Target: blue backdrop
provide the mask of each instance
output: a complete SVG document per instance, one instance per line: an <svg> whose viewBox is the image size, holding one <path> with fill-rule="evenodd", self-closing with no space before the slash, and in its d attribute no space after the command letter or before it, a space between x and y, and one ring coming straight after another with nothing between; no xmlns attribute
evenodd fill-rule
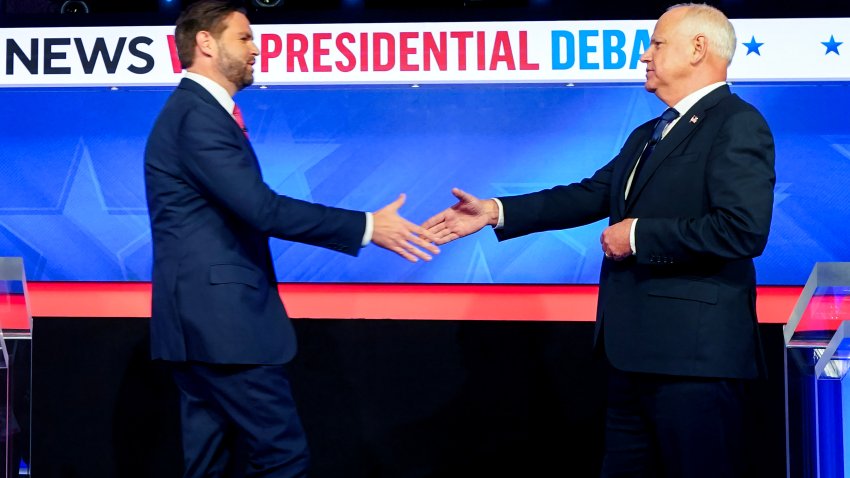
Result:
<svg viewBox="0 0 850 478"><path fill-rule="evenodd" d="M547 85L424 85L418 89L407 86L343 87L253 87L237 95L269 185L282 194L347 208L374 211L405 191L409 198L401 213L419 223L454 202L449 189L455 185L482 197L523 193L580 180L611 160L633 127L659 114L665 106L640 85L577 86ZM0 139L0 256L23 256L29 280L119 281L150 280L151 250L143 187L143 149L148 132L171 88L86 88L42 89L0 89ZM777 184L773 226L766 253L756 261L760 284L803 284L815 261L848 261L850 203L850 87L846 84L734 84L733 90L760 109L773 129L777 144ZM602 257L598 242L603 222L575 229L537 234L499 244L489 230L447 246L431 264L412 264L376 247L367 247L357 259L317 248L273 240L273 252L280 281L345 282L476 283L595 283Z"/></svg>

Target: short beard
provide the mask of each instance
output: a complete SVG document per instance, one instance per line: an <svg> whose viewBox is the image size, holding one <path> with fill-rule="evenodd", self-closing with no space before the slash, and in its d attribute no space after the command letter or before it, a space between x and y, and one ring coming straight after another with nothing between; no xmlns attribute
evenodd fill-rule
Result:
<svg viewBox="0 0 850 478"><path fill-rule="evenodd" d="M221 56L218 62L218 66L225 78L236 86L237 90L241 90L252 84L254 80L252 71L246 69L246 63L230 55L228 51L224 48L220 48Z"/></svg>

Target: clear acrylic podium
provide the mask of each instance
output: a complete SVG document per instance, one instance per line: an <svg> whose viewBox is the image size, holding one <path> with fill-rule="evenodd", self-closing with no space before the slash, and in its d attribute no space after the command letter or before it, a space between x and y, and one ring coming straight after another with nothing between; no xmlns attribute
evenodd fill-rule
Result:
<svg viewBox="0 0 850 478"><path fill-rule="evenodd" d="M21 258L7 257L0 257L0 477L16 477L29 475L29 438L31 353L31 320L23 262Z"/></svg>
<svg viewBox="0 0 850 478"><path fill-rule="evenodd" d="M850 277L850 263L816 263L784 330L786 349L785 361L786 377L786 432L788 476L798 478L823 478L850 477L850 378L846 378L850 365Z"/></svg>

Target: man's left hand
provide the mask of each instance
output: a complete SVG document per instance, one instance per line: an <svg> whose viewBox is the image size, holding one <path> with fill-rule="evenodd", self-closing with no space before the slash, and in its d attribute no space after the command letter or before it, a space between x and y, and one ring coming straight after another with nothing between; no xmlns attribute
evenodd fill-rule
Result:
<svg viewBox="0 0 850 478"><path fill-rule="evenodd" d="M630 234L633 218L627 218L620 222L606 228L603 232L600 238L601 246L606 258L612 259L617 261L622 260L632 255L632 251L630 243Z"/></svg>

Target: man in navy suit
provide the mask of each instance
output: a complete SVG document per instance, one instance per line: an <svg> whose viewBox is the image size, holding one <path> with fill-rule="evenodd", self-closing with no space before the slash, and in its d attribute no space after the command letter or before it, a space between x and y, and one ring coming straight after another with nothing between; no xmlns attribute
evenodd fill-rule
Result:
<svg viewBox="0 0 850 478"><path fill-rule="evenodd" d="M273 237L315 245L355 256L368 242L393 251L411 261L426 260L439 249L426 240L428 232L397 215L404 196L373 214L334 208L277 195L264 182L233 95L253 82L253 64L258 53L245 12L222 1L202 1L192 5L178 18L175 35L179 59L188 72L165 105L150 134L145 153L145 176L154 250L151 334L152 357L171 362L180 397L185 476L305 477L310 463L307 445L283 366L296 352L294 331L279 297L268 240ZM246 457L233 461L233 449L245 450Z"/></svg>
<svg viewBox="0 0 850 478"><path fill-rule="evenodd" d="M743 474L743 411L746 382L763 374L755 308L756 284L753 260L765 248L771 220L775 179L773 137L763 117L755 108L730 92L725 80L736 42L733 26L719 10L705 5L686 4L672 7L657 21L650 45L640 59L647 67L645 88L674 110L633 130L618 155L594 174L581 182L520 196L483 200L454 188L458 203L424 223L442 244L492 225L501 240L541 231L576 227L609 217L609 224L600 238L604 259L600 274L595 343L607 363L608 389L605 454L602 477L737 477Z"/></svg>

